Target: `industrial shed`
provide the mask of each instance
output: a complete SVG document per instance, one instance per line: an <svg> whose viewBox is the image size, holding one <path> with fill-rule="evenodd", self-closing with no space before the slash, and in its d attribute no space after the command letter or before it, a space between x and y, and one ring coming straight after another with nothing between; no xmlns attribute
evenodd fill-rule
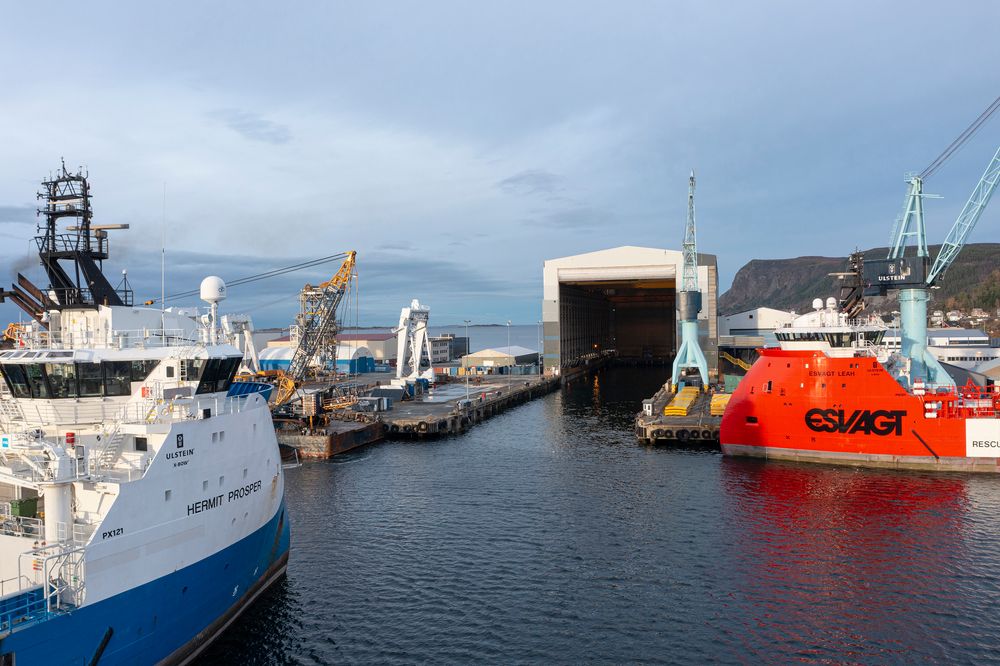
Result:
<svg viewBox="0 0 1000 666"><path fill-rule="evenodd" d="M462 368L477 368L487 372L495 371L504 374L524 374L524 368L535 368L538 363L539 352L520 346L509 346L482 350L462 357Z"/></svg>
<svg viewBox="0 0 1000 666"><path fill-rule="evenodd" d="M337 371L351 374L374 372L375 359L367 347L347 344L337 346ZM259 356L261 371L285 370L289 368L294 351L293 347L271 346L262 350Z"/></svg>
<svg viewBox="0 0 1000 666"><path fill-rule="evenodd" d="M613 350L620 357L667 363L676 355L678 335L676 304L683 264L682 251L631 246L613 248L545 261L543 271L544 368L547 373L558 373L591 355ZM718 358L717 302L718 288L717 261L714 255L698 253L698 278L703 304L699 319L699 339L712 373L717 372Z"/></svg>

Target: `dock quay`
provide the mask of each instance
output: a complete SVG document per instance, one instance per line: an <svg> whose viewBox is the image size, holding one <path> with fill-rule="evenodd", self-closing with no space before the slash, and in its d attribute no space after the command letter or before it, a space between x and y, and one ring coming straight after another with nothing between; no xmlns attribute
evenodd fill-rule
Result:
<svg viewBox="0 0 1000 666"><path fill-rule="evenodd" d="M391 437L421 439L460 433L479 423L512 407L556 390L560 385L559 377L531 375L477 377L478 382L469 382L468 391L464 382L456 381L435 385L432 390L412 400L395 402L389 411L365 412L346 409L331 412L323 424L309 429L296 419L274 419L279 445L294 448L300 460L326 459Z"/></svg>
<svg viewBox="0 0 1000 666"><path fill-rule="evenodd" d="M678 396L665 385L651 398L643 401L643 410L635 418L635 435L641 443L647 444L659 442L668 443L695 443L718 444L721 416L712 415L712 393L698 393L683 415L664 415L664 409Z"/></svg>
<svg viewBox="0 0 1000 666"><path fill-rule="evenodd" d="M386 428L386 436L396 438L425 438L459 433L482 421L500 413L512 407L556 390L561 385L558 377L531 375L485 376L480 383L467 385L458 381L436 386L433 391L425 395L421 399L396 403L392 410L379 414Z"/></svg>
<svg viewBox="0 0 1000 666"><path fill-rule="evenodd" d="M280 445L292 447L296 450L300 459L325 459L384 439L386 429L385 424L368 414L346 412L345 416L357 415L369 418L358 420L332 420L321 429L303 432L299 428L292 429L276 428L277 439Z"/></svg>

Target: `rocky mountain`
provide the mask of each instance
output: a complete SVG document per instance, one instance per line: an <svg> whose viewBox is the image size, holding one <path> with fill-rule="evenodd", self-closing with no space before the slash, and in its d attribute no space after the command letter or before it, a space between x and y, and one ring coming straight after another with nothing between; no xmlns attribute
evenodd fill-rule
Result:
<svg viewBox="0 0 1000 666"><path fill-rule="evenodd" d="M719 297L719 313L733 314L757 307L769 307L786 310L807 311L815 297L839 296L840 289L839 280L829 274L848 271L847 257L806 256L786 259L750 261L737 272L731 288ZM975 306L994 311L1000 304L1000 243L976 243L966 245L944 277L938 281L938 288L931 291L932 297L931 309L969 309ZM864 252L865 258L885 258L888 248L873 248ZM892 302L872 302L875 309L892 309ZM941 246L930 247L931 258L936 257Z"/></svg>

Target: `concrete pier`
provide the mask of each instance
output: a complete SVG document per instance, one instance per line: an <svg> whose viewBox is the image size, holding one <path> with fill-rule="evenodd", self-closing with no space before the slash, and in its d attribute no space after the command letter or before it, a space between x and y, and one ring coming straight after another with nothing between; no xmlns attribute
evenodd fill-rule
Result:
<svg viewBox="0 0 1000 666"><path fill-rule="evenodd" d="M386 436L422 438L459 433L484 420L502 412L511 407L555 390L560 386L559 378L531 375L483 376L480 383L470 383L467 393L465 382L455 382L437 386L420 400L396 403L391 411L379 414L386 427Z"/></svg>

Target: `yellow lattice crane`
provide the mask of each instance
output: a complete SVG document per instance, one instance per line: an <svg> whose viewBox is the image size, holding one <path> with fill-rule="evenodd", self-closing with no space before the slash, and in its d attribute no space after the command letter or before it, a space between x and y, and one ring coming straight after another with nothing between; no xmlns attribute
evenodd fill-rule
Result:
<svg viewBox="0 0 1000 666"><path fill-rule="evenodd" d="M329 280L317 286L305 285L300 295L301 311L297 318L299 329L299 341L292 358L287 371L280 371L276 380L277 388L274 406L282 405L291 398L305 377L307 369L327 340L333 338L338 331L336 316L337 309L347 291L355 272L356 251L349 251L338 272Z"/></svg>

